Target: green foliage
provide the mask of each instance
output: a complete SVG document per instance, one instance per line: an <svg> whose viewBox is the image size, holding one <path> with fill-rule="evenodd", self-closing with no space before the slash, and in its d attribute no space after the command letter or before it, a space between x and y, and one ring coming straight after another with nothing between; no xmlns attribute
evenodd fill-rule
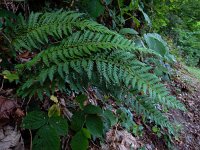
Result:
<svg viewBox="0 0 200 150"><path fill-rule="evenodd" d="M1 30L3 26L6 26L8 28L9 27L13 27L12 23L14 23L10 20L12 19L16 19L18 17L12 12L4 9L0 9L0 17L1 19L5 19L5 21L1 21L0 24L0 28Z"/></svg>
<svg viewBox="0 0 200 150"><path fill-rule="evenodd" d="M6 37L4 33L10 33L13 31L11 30L13 26L13 20L14 20L18 17L12 12L4 9L0 9L0 19L1 19L0 23L0 27L1 35L3 35L3 39L7 42L2 42L2 39L0 39L1 41L1 46L0 48L5 46L8 42L10 42L9 38L7 36ZM0 56L2 55L1 53L3 53L1 50L0 52Z"/></svg>
<svg viewBox="0 0 200 150"><path fill-rule="evenodd" d="M60 149L60 137L65 136L68 132L67 120L61 117L60 101L54 95L75 93L75 101L69 101L74 105L69 107L73 114L70 120L70 145L73 150L88 149L89 145L89 140L98 138L102 140L102 136L110 127L118 122L123 127L136 136L142 135L143 125L138 125L134 113L142 119L142 124L153 123L152 131L159 136L168 132L168 136L175 134L177 126L166 117L165 112L169 109L174 108L185 110L185 107L172 96L160 81L168 79L172 69L168 63L175 63L174 57L170 54L168 45L159 34L168 35L165 39L172 40L178 46L175 50L177 55L183 58L187 65L196 66L200 66L199 45L199 0L185 0L181 1L177 0L131 0L127 1L123 0L99 0L59 1L51 2L47 0L42 9L42 13L32 13L28 16L25 14L17 16L9 11L0 10L0 18L2 18L0 24L2 44L0 54L0 69L6 70L1 74L11 82L15 81L19 82L20 88L16 91L19 96L37 99L37 96L41 101L49 97L54 103L48 110L48 115L40 111L29 112L23 121L23 127L34 130L33 149ZM20 62L13 55L28 51L35 56L29 61L16 66L17 71L6 71L13 70L11 63L15 63ZM97 100L97 104L104 108L88 104L88 97L84 94L88 88L94 89L101 92L101 98ZM114 29L120 33L107 29L106 27L86 18L85 14L74 12L76 11L52 11L57 10L62 7L87 12L89 16L110 28ZM41 9L41 3L36 10ZM111 112L117 110L115 115ZM151 33L155 31L160 34ZM9 46L13 47L7 51ZM49 9L51 12L44 12ZM147 48L144 46L146 41Z"/></svg>
<svg viewBox="0 0 200 150"><path fill-rule="evenodd" d="M199 41L200 37L200 30L195 32L191 32L186 30L177 30L177 31L179 35L178 44L176 45L179 45L179 51L181 51L183 57L184 56L185 63L190 66L195 66L199 67L200 65L200 52L199 54L200 45Z"/></svg>
<svg viewBox="0 0 200 150"><path fill-rule="evenodd" d="M150 18L155 21L153 21L153 30L164 34L171 38L178 49L177 50L177 57L181 57L184 62L188 65L193 66L199 66L200 59L199 52L200 45L199 44L199 28L198 24L199 20L199 13L200 1L198 0L187 0L179 1L181 0L172 1L168 1L158 0L148 1L144 0L145 7L148 12L149 10Z"/></svg>
<svg viewBox="0 0 200 150"><path fill-rule="evenodd" d="M145 34L144 37L145 40L149 48L156 51L162 56L164 57L168 52L169 54L169 49L166 42L162 39L160 35L155 33L147 33L149 34Z"/></svg>
<svg viewBox="0 0 200 150"><path fill-rule="evenodd" d="M144 38L149 48L156 51L157 52L166 60L170 62L174 62L176 61L174 56L170 54L168 45L166 41L164 41L160 35L156 33L148 33L144 35Z"/></svg>
<svg viewBox="0 0 200 150"><path fill-rule="evenodd" d="M32 112L31 112L24 118L23 123L24 128L33 129L37 129L41 127L46 124L48 117L45 115L46 114L40 111L34 111Z"/></svg>
<svg viewBox="0 0 200 150"><path fill-rule="evenodd" d="M192 74L200 81L200 70L198 68L190 67L186 67L187 70Z"/></svg>
<svg viewBox="0 0 200 150"><path fill-rule="evenodd" d="M101 119L101 118L96 115L88 115L86 118L86 126L89 131L93 136L97 137L101 137L103 133L103 123Z"/></svg>
<svg viewBox="0 0 200 150"><path fill-rule="evenodd" d="M117 110L117 114L119 115L119 121L120 121L122 126L124 127L129 131L133 132L134 128L134 127L136 124L133 119L133 113L132 115L131 110L124 107L119 107L121 108Z"/></svg>
<svg viewBox="0 0 200 150"><path fill-rule="evenodd" d="M12 82L16 80L19 80L19 78L18 74L14 73L9 72L11 71L5 70L2 72L2 74L4 77L4 79L8 79L10 83L11 82Z"/></svg>
<svg viewBox="0 0 200 150"><path fill-rule="evenodd" d="M84 103L87 99L87 96L83 94L80 95L76 97L76 101L78 102L81 109L83 109L84 105Z"/></svg>
<svg viewBox="0 0 200 150"><path fill-rule="evenodd" d="M84 109L84 113L91 114L101 114L102 112L101 108L93 105L87 105Z"/></svg>
<svg viewBox="0 0 200 150"><path fill-rule="evenodd" d="M66 119L63 119L65 118L54 116L56 117L52 117L49 119L49 123L52 128L54 128L59 136L65 136L68 132L68 125Z"/></svg>
<svg viewBox="0 0 200 150"><path fill-rule="evenodd" d="M33 140L33 149L35 150L39 149L52 150L59 150L60 148L60 140L59 136L64 136L67 134L68 130L68 125L66 119L57 116L51 117L49 118L46 113L45 113L41 111L33 111L29 113L28 114L23 120L22 126L27 129L37 129L36 135L35 136Z"/></svg>
<svg viewBox="0 0 200 150"><path fill-rule="evenodd" d="M114 15L111 15L111 16L115 23L115 25L120 27L120 29L126 24L132 20L133 25L127 25L133 27L135 28L133 29L137 29L143 24L147 24L150 28L151 24L151 21L149 17L145 12L143 6L143 2L141 2L138 0L132 0L128 1L122 0L118 0L117 3L118 4L117 8L109 11L113 13L109 13ZM118 8L119 8L119 13L114 11ZM142 16L139 15L141 12ZM140 17L141 17L143 18L141 19Z"/></svg>
<svg viewBox="0 0 200 150"><path fill-rule="evenodd" d="M138 115L142 113L145 118L143 119L153 121L162 128L167 128L169 133L173 135L176 134L176 125L169 121L168 118L156 107L161 107L156 100L145 96L141 96L133 97L133 95L129 94L126 99L122 98L124 97L124 94L122 93L117 97L120 99L124 99L125 104L130 107L129 110L124 109L125 115L125 117L127 121L128 122L124 124L128 127L125 128L128 128L134 125L135 124L134 122L129 120L128 117L131 118L132 118L132 113L131 115L130 111L135 111ZM174 104L176 105L175 102L174 100ZM172 99L172 96L168 96L171 97ZM130 126L127 126L128 125Z"/></svg>
<svg viewBox="0 0 200 150"><path fill-rule="evenodd" d="M1 43L0 48L0 68L4 75L4 77L10 81L8 82L13 82L14 80L18 80L18 78L17 74L14 73L7 70L13 70L14 66L14 62L13 64L10 60L15 59L16 53L10 46L10 42L11 42L10 38L11 37L7 36L13 32L14 24L15 20L16 22L17 17L13 12L5 10L5 9L0 8L0 43ZM4 72L2 71L3 69L4 71Z"/></svg>
<svg viewBox="0 0 200 150"><path fill-rule="evenodd" d="M81 150L79 149L83 150L87 150L89 145L88 139L90 139L90 134L87 129L83 128L78 132L76 134L72 139L71 144L70 142L72 149L73 150Z"/></svg>
<svg viewBox="0 0 200 150"><path fill-rule="evenodd" d="M60 148L60 141L59 137L54 128L53 128L49 126L44 126L40 128L37 132L33 140L33 150L59 150Z"/></svg>
<svg viewBox="0 0 200 150"><path fill-rule="evenodd" d="M25 70L34 70L29 80L25 82L19 90L19 94L25 96L29 95L31 96L35 93L41 92L40 90L47 92L55 90L46 85L51 81L54 86L59 85L58 88L62 91L67 89L66 85L60 85L58 84L64 81L69 85L71 89L80 91L82 86L87 86L89 83L98 86L98 83L95 82L96 79L100 79L100 82L105 82L114 86L118 86L123 85L127 88L137 88L138 91L142 91L158 102L168 107L184 109L182 105L172 97L170 96L166 89L155 75L149 73L150 67L143 63L138 61L134 53L139 51L140 52L157 54L152 50L136 47L133 41L129 40L110 30L98 24L91 21L91 23L84 27L84 31L77 31L72 33L62 40L57 42L54 44L50 41L48 48L42 51L30 61L17 67L23 72ZM23 30L28 33L16 37L12 42L16 49L26 47L30 49L34 49L35 45L43 44L39 41L44 41L43 37L51 35L57 39L59 32L65 34L63 24L62 28L63 32L60 32L60 26L51 27L55 24L50 24L53 19L56 19L55 25L62 23L61 19L64 15L66 20L68 20L67 25L68 23L67 29L72 30L72 22L76 28L82 24L79 22L87 22L87 20L80 20L76 17L81 15L73 12L63 12L59 11L55 13L46 13L38 18L37 22L40 23L35 26L31 23L38 15L38 13L29 18L28 23L32 25L34 29L29 32L29 26ZM48 31L45 31L43 36L37 36L39 32L43 32L44 27L43 24L39 25L42 22L50 23L45 25L45 28L52 29ZM30 42L28 43L22 42L27 40Z"/></svg>
<svg viewBox="0 0 200 150"><path fill-rule="evenodd" d="M75 131L79 131L83 126L85 122L85 114L82 112L77 111L77 112L74 113L72 117L71 124L71 128Z"/></svg>
<svg viewBox="0 0 200 150"><path fill-rule="evenodd" d="M113 115L111 111L107 110L104 110L100 109L100 107L92 105L85 105L82 111L78 111L73 114L71 121L71 129L77 132L76 133L72 138L71 143L71 145L72 149L77 150L81 148L82 149L87 149L88 147L88 141L91 137L91 135L95 137L102 137L106 125L109 125L109 128L112 124L113 126L116 122L116 120ZM81 141L82 142L78 144L79 141Z"/></svg>
<svg viewBox="0 0 200 150"><path fill-rule="evenodd" d="M105 110L103 113L104 119L107 119L107 122L109 122L109 126L112 126L116 124L117 120L113 113L109 110Z"/></svg>
<svg viewBox="0 0 200 150"><path fill-rule="evenodd" d="M21 15L19 21L15 26L14 32L11 36L13 37L11 44L18 51L28 50L37 53L33 59L25 63L16 66L19 74L22 78L21 82L21 86L18 90L18 94L23 97L31 97L36 94L41 98L45 95L49 96L54 95L54 92L59 90L61 92L74 91L77 93L84 93L88 87L96 87L108 93L111 97L122 100L122 103L128 103L131 107L131 111L135 111L139 114L143 114L147 120L153 121L162 128L167 128L170 134L174 134L174 129L173 125L164 115L164 113L156 108L156 105L166 108L175 108L185 110L185 108L175 97L171 96L164 85L160 83L160 79L154 74L150 73L151 67L138 59L138 53L158 57L161 59L160 54L154 50L149 49L136 46L134 42L107 28L95 22L84 19L84 15L76 12L59 10L51 13L32 13L26 21ZM86 128L88 134L97 137L102 137L105 125L113 125L115 122L111 112L108 113L97 106L89 105L84 107L83 103L87 97L82 97L76 98L80 105L81 110L74 113L71 122L71 127L76 133L71 142L72 149L79 149L80 145L76 145L78 139L82 141L82 147L87 149L89 136L85 136ZM34 129L41 128L44 124L54 128L56 134L55 141L67 129L63 125L64 121L60 121L59 129L50 121L42 121L41 116L35 117L31 116L27 122L39 119L40 124L38 122ZM112 89L120 89L116 95ZM38 134L43 133L39 129ZM42 143L36 144L36 147Z"/></svg>
<svg viewBox="0 0 200 150"><path fill-rule="evenodd" d="M105 9L103 5L102 5L100 0L80 0L79 4L80 3L81 4L80 7L81 8L85 10L89 13L91 17L97 18L98 17L102 14L103 14ZM107 3L109 3L108 1Z"/></svg>
<svg viewBox="0 0 200 150"><path fill-rule="evenodd" d="M124 35L128 34L135 35L139 33L133 29L129 28L122 28L119 32L119 33Z"/></svg>

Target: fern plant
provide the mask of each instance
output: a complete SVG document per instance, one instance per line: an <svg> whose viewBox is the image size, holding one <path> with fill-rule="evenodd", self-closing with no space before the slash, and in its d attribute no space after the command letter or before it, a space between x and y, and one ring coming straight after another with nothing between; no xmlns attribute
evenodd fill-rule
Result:
<svg viewBox="0 0 200 150"><path fill-rule="evenodd" d="M88 86L98 87L103 91L110 91L109 94L114 97L129 103L134 111L147 117L163 128L168 128L170 133L173 133L173 126L163 114L163 113L156 108L156 104L159 104L165 107L185 110L185 108L175 97L171 96L163 84L160 83L160 79L150 72L151 67L146 64L139 61L136 56L137 52L160 56L156 52L149 49L140 48L135 46L134 42L125 38L119 34L93 21L84 18L84 14L71 11L61 11L49 13L32 13L27 21L21 15L15 27L12 37L12 46L18 51L29 50L38 54L31 60L23 64L16 66L17 69L22 78L21 86L18 90L18 94L24 97L36 95L42 100L44 94L51 96L58 88L61 92L74 91L83 93ZM143 96L139 97L131 92L131 91L135 90ZM111 90L116 88L120 90L117 94Z"/></svg>

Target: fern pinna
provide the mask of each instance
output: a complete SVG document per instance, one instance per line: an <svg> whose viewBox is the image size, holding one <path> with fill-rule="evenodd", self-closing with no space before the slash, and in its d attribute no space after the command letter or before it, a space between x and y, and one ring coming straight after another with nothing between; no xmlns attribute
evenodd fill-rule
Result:
<svg viewBox="0 0 200 150"><path fill-rule="evenodd" d="M25 78L24 82L18 91L18 93L24 97L36 95L42 100L44 92L50 96L57 88L61 91L71 91L69 90L82 91L89 86L102 87L105 89L109 89L113 87L121 87L120 91L124 96L117 96L113 93L110 93L112 96L127 101L126 97L131 94L131 103L133 110L143 114L148 118L154 121L163 128L166 127L172 132L172 125L164 115L160 111L156 109L155 105L160 104L168 108L177 108L183 110L185 110L184 106L173 97L169 93L163 84L161 84L159 78L148 71L152 68L139 61L135 55L136 52L148 53L157 55L155 52L148 49L140 48L135 46L134 42L125 38L119 34L93 21L84 19L84 14L71 11L59 11L51 13L32 13L27 21L22 17L19 19L14 32L12 44L17 51L23 51L23 49L27 49L31 51L38 51L38 53L33 59L26 63L17 66L17 68L21 74L25 73L30 75ZM129 92L133 89L137 89L143 96L139 98Z"/></svg>

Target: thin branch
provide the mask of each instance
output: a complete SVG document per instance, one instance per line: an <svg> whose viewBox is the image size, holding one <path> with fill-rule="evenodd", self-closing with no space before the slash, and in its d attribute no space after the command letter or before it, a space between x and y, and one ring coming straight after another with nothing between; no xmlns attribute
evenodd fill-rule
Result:
<svg viewBox="0 0 200 150"><path fill-rule="evenodd" d="M7 39L10 44L11 42L11 40L2 32L0 33Z"/></svg>
<svg viewBox="0 0 200 150"><path fill-rule="evenodd" d="M32 133L30 129L29 128L30 136L30 150L32 150Z"/></svg>
<svg viewBox="0 0 200 150"><path fill-rule="evenodd" d="M0 90L1 92L2 88L3 90L4 80L3 78Z"/></svg>

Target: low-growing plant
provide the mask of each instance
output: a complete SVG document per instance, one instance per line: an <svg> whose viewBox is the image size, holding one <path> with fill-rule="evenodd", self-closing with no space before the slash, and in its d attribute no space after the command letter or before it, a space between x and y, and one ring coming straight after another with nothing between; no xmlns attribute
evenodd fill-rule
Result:
<svg viewBox="0 0 200 150"><path fill-rule="evenodd" d="M34 58L27 62L16 66L16 69L19 75L21 85L17 92L20 97L37 97L42 101L45 96L51 97L55 92L68 93L85 93L89 87L96 88L100 90L122 104L126 104L131 111L135 111L138 115L143 115L146 121L153 121L162 129L166 128L170 134L175 134L175 128L173 123L169 121L163 112L157 108L157 106L185 110L185 107L171 95L155 74L150 73L151 67L138 59L138 53L149 56L163 58L158 52L147 48L136 46L133 40L129 40L118 33L107 28L95 22L84 18L84 14L71 11L61 11L42 13L32 13L27 20L20 15L17 23L15 24L13 33L8 35L12 39L11 43L17 52L22 52L27 49L35 54ZM108 117L111 112L107 112L96 106L90 105L85 106L81 101L79 110L74 113L70 122L72 130L76 132L71 142L72 149L79 150L81 145L83 150L88 148L88 140L91 136L99 137L103 134L104 126L103 119L110 120L110 124L113 125L112 120ZM28 114L24 121L25 127L31 129L37 129L36 135L34 139L33 148L37 149L40 145L47 146L46 140L53 141L50 138L52 133L57 144L51 147L46 147L46 149L59 149L59 136L66 136L67 124L63 117L57 117L49 116L39 111L37 115ZM65 128L61 131L57 131L58 126L54 127L52 119L58 119L57 122L65 122ZM33 123L37 126L32 126L32 117L36 119ZM48 137L44 140L44 135Z"/></svg>

